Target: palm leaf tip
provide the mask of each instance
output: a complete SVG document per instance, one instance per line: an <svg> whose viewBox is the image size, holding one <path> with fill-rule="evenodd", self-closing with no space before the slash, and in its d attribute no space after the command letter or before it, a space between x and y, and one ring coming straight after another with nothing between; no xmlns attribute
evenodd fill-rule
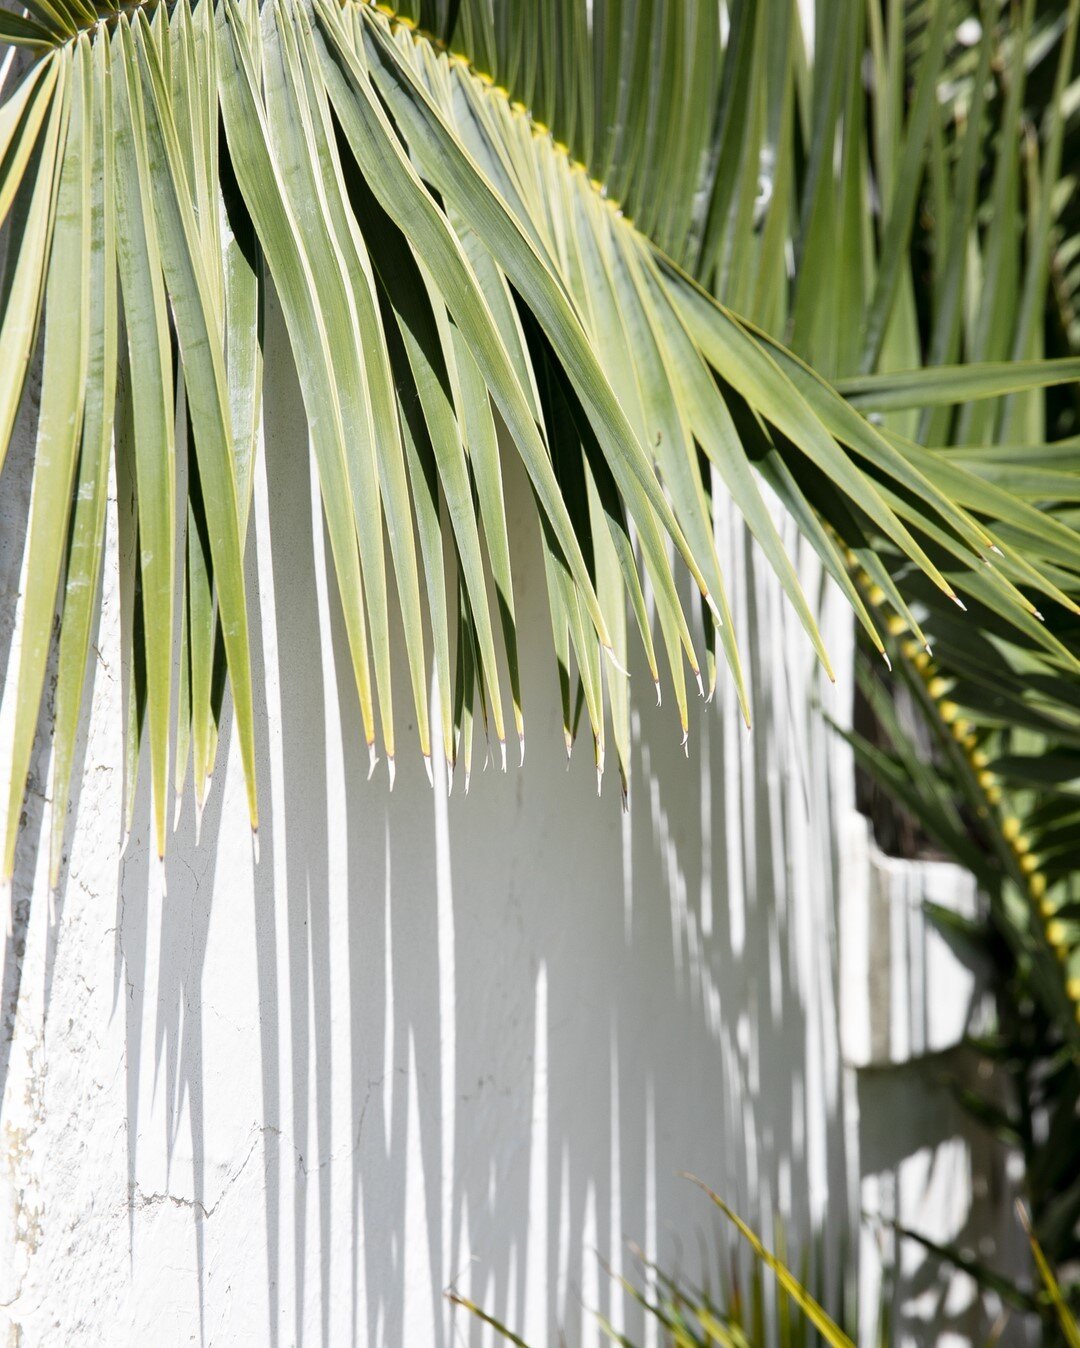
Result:
<svg viewBox="0 0 1080 1348"><path fill-rule="evenodd" d="M80 0L48 0L27 17L0 16L0 39L31 47L35 60L0 105L0 222L11 221L0 308L0 459L9 442L40 325L46 372L35 480L3 871L9 876L58 593L62 612L51 871L57 875L93 603L103 558L105 469L111 442L124 483L123 656L129 687L126 787L130 810L141 739L147 740L157 846L164 848L168 797L193 783L199 816L212 775L225 687L229 687L257 848L254 713L244 562L258 426L263 294L274 285L300 381L365 737L373 763L380 738L392 784L396 766L391 611L397 602L420 751L430 774L429 679L433 674L448 765L471 771L474 734L490 726L503 761L511 717L525 759L515 582L506 511L500 422L529 476L539 518L567 744L573 742L575 694L592 732L598 774L613 743L624 788L631 756L626 672L637 640L658 690L663 658L686 744L686 665L705 696L700 639L681 594L687 573L701 593L709 693L721 648L749 723L749 702L712 520L717 497L732 499L832 678L818 623L760 483L779 497L880 646L874 615L850 582L844 548L869 568L885 542L899 576L924 575L960 605L993 591L1007 620L1031 618L1022 584L1072 602L1049 568L1074 565L1065 535L1054 533L1050 557L1027 547L1032 518L959 468L872 425L860 411L1017 396L1074 375L1046 361L864 377L836 389L760 328L715 301L727 258L750 257L753 214L742 139L798 112L792 50L773 69L762 22L752 17L730 35L754 74L721 73L719 36L707 4L665 8L655 36L684 81L650 70L652 31L633 19L618 52L600 52L585 3L565 9L576 43L556 46L555 64L513 61L478 0L461 0L454 29L434 38L382 6L279 0L261 8L235 0L102 12ZM626 99L626 70L640 71L669 117L661 136ZM548 51L539 7L515 17L517 50ZM744 110L735 94L759 76L775 107ZM682 87L717 103L716 144ZM874 576L916 633L900 588L879 565ZM735 287L779 318L780 294ZM988 547L1004 562L999 578L977 578ZM689 34L701 39L696 61L685 60Z"/></svg>

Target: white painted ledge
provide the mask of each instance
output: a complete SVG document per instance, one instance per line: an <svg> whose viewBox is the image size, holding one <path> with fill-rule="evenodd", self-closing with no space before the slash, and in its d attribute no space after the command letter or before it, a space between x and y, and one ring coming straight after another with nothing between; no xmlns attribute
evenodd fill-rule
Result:
<svg viewBox="0 0 1080 1348"><path fill-rule="evenodd" d="M986 1012L986 994L978 975L926 914L925 905L931 903L969 919L980 912L977 887L971 873L949 861L907 860L886 856L871 839L868 820L854 812L843 825L844 877L840 895L841 1040L844 1062L856 1068L898 1065L956 1047Z"/></svg>
<svg viewBox="0 0 1080 1348"><path fill-rule="evenodd" d="M951 1084L960 1081L987 1089L975 1056L961 1047L967 1035L984 1027L993 1007L984 979L924 912L928 902L969 919L978 916L981 901L971 873L950 862L890 858L872 842L869 820L853 810L843 822L840 898L840 1038L857 1141L853 1148L858 1157L860 1342L876 1342L883 1298L889 1306L891 1348L920 1348L931 1341L940 1348L967 1348L983 1340L1003 1306L971 1279L896 1232L897 1226L927 1235L940 1245L953 1245L996 1267L1014 1270L1027 1264L1025 1244L1011 1207L1021 1179L1016 1157L997 1145L956 1099ZM1000 1339L1002 1345L1026 1345L1029 1327L1014 1316Z"/></svg>

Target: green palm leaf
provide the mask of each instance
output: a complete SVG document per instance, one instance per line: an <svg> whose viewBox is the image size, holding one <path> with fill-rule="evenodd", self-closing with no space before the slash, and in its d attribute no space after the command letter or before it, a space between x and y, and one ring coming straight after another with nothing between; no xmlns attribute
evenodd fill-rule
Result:
<svg viewBox="0 0 1080 1348"><path fill-rule="evenodd" d="M378 726L393 774L391 608L400 608L421 754L429 756L428 681L433 663L448 759L470 766L476 710L498 740L524 727L499 434L502 423L532 482L541 530L568 746L576 729L576 680L602 771L609 734L628 776L631 630L657 682L656 624L686 738L686 667L711 690L718 637L747 715L750 711L712 527L714 497L734 501L827 668L829 656L761 485L776 493L881 649L879 626L847 570L860 562L914 634L927 588L985 607L1061 679L1076 668L1069 641L1038 626L1030 589L1071 609L1076 553L1070 520L1039 529L1040 478L1013 493L1000 465L921 449L917 429L945 438L956 401L970 432L986 406L1027 435L1037 391L1076 377L1075 365L1044 360L1030 332L1064 131L1052 116L1024 286L993 292L1019 325L1015 351L969 339L957 240L971 237L980 141L973 134L954 166L941 155L939 45L953 19L945 3L931 5L909 110L897 102L909 55L896 24L866 30L878 79L872 142L860 98L863 31L839 0L820 5L823 63L808 65L793 5L735 2L723 41L717 5L427 3L392 14L359 0L211 0L118 12L77 0L36 0L26 15L3 13L0 40L27 47L34 59L0 104L0 214L10 233L0 298L0 462L7 448L42 317L45 354L3 867L9 873L58 593L62 610L52 870L56 873L103 538L105 463L115 437L121 501L123 627L128 685L128 802L145 719L157 844L164 849L169 787L183 791L190 752L199 809L213 766L226 670L256 827L251 669L243 563L258 420L262 291L276 288L297 367L371 760ZM927 182L945 211L950 172L962 182L950 220L934 355L954 365L920 371L908 251ZM871 166L884 189L880 245L862 225ZM1016 146L1005 134L993 168L1004 200L1016 192ZM703 634L685 600L687 574L702 596ZM826 320L832 279L846 299L839 321ZM173 625L179 613L180 683L173 689ZM838 270L831 224L840 217L846 262ZM1004 257L1014 239L990 237L986 253ZM770 200L759 203L760 168L772 171ZM985 83L991 37L973 77ZM1053 472L1051 450L1030 467Z"/></svg>

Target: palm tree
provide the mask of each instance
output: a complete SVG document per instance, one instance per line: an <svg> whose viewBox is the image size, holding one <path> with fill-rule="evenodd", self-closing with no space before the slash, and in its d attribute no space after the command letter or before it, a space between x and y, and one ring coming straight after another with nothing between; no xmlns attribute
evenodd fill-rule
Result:
<svg viewBox="0 0 1080 1348"><path fill-rule="evenodd" d="M0 109L0 216L9 238L0 301L0 463L8 444L41 328L43 356L3 873L10 880L22 797L60 592L53 782L55 880L103 548L110 451L120 494L130 790L141 736L148 738L157 847L165 849L167 797L192 775L200 803L212 770L225 683L231 692L254 829L258 828L244 547L258 434L262 308L269 286L279 296L301 384L368 747L394 763L389 611L400 608L421 753L429 756L428 666L438 687L448 763L470 762L474 706L500 742L524 735L499 439L504 430L527 470L539 515L568 746L584 703L601 772L610 733L625 789L628 758L627 645L640 639L654 680L670 684L686 732L686 666L711 694L718 648L750 713L711 524L714 497L733 499L828 669L816 621L766 502L770 491L793 516L881 653L888 621L921 645L939 597L970 611L962 627L976 640L987 611L1063 681L1075 676L1077 659L1037 608L1071 613L1080 552L1072 519L1049 519L1026 494L982 470L987 440L1044 442L1041 387L1076 380L1080 361L1043 359L1042 331L1078 5L1059 16L1055 87L1039 136L1023 132L1025 54L1046 16L984 8L974 49L946 0L912 9L832 0L817 7L810 64L795 3L502 2L419 0L396 11L353 0L108 5L87 0L32 0L0 15L0 38L32 53ZM702 596L700 628L679 590L684 569ZM179 603L180 685L173 687L173 632ZM929 303L913 271L929 254ZM494 577L499 614L491 614L484 567Z"/></svg>

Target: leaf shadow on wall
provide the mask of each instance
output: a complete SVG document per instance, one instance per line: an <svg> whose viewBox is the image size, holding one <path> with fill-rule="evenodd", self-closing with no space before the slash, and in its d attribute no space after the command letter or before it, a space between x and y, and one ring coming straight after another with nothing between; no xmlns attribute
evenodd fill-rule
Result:
<svg viewBox="0 0 1080 1348"><path fill-rule="evenodd" d="M256 515L248 551L259 708L260 864L253 866L228 723L197 849L189 801L171 843L164 899L147 862L145 797L124 868L117 923L127 1020L129 1223L136 1298L152 1297L153 1278L137 1271L165 1237L146 1225L150 1206L191 1258L169 1276L202 1343L447 1345L484 1342L482 1327L443 1298L452 1285L538 1343L600 1341L594 1310L641 1339L637 1310L599 1262L633 1273L629 1239L670 1269L717 1274L727 1244L705 1199L676 1172L697 1171L766 1231L780 1212L794 1241L828 1210L833 1235L848 1218L830 916L838 862L830 847L827 731L798 700L812 662L772 586L751 573L744 533L725 520L725 557L755 700L755 733L743 729L722 675L715 707L694 706L687 760L672 707L653 708L649 675L636 664L632 810L623 815L613 770L598 801L588 743L565 765L543 585L527 484L507 463L528 738L528 767L475 773L467 800L459 777L449 802L439 761L433 794L416 752L404 658L395 664L399 779L391 797L382 764L371 782L348 654L312 482L299 394L275 312L267 334L266 443L257 490L274 504L268 533Z"/></svg>

